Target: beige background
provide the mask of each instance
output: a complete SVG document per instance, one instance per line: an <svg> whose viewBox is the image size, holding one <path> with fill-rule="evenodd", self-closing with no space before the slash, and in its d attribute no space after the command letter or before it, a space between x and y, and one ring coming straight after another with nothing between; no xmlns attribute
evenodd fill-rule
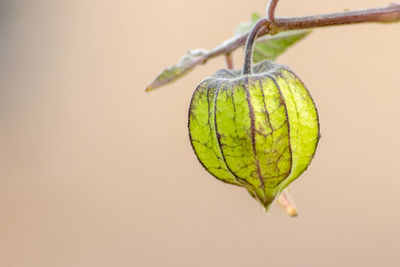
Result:
<svg viewBox="0 0 400 267"><path fill-rule="evenodd" d="M291 187L301 213L297 219L288 218L277 205L269 215L243 190L219 182L206 173L196 159L189 144L186 125L189 100L196 84L225 65L220 57L198 68L189 77L147 95L142 89L164 67L174 63L190 48L211 48L231 36L236 24L248 19L253 11L264 12L266 1L180 0L113 1L95 0L45 1L1 0L0 9L0 267L206 266L400 266L400 221L399 138L400 90L399 63L400 25L360 25L316 30L305 40L289 50L279 61L292 67L307 84L320 111L322 137L316 157L308 171ZM387 5L388 1L345 0L329 1L305 0L282 0L277 11L279 15L302 15ZM235 55L236 66L241 66L242 56L239 49Z"/></svg>

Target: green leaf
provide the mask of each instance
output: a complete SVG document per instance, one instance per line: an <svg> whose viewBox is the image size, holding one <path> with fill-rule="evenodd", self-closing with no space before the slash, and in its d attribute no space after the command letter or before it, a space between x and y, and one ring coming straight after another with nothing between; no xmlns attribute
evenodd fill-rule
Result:
<svg viewBox="0 0 400 267"><path fill-rule="evenodd" d="M148 92L167 84L173 82L179 78L180 78L188 73L200 62L205 60L205 55L207 54L207 50L197 49L195 50L190 50L177 64L167 68L161 71L153 81L146 87L145 91Z"/></svg>
<svg viewBox="0 0 400 267"><path fill-rule="evenodd" d="M301 40L309 34L312 30L294 30L290 31L282 32L272 36L268 35L258 39L254 47L253 58L253 62L259 62L265 60L265 59L274 60L281 54L290 46ZM249 32L255 24L261 17L258 13L253 13L251 22L241 23L235 31L235 34L238 35Z"/></svg>

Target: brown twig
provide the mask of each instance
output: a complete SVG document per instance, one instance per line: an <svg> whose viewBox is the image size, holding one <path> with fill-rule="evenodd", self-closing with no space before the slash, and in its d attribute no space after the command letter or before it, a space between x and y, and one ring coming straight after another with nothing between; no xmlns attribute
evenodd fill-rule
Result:
<svg viewBox="0 0 400 267"><path fill-rule="evenodd" d="M400 2L396 2L386 7L352 11L313 16L293 17L285 17L277 18L274 25L281 31L285 31L290 30L322 27L340 25L370 22L381 23L388 23L400 21Z"/></svg>
<svg viewBox="0 0 400 267"><path fill-rule="evenodd" d="M267 6L267 14L264 27L260 27L257 37L258 38L267 34L272 35L285 31L291 30L316 28L330 26L363 23L391 23L400 21L400 2L393 3L388 6L378 8L349 11L327 14L309 16L287 17L275 17L274 13L278 0L270 0ZM228 55L238 48L244 45L249 34L248 32L224 42L210 51L206 51L200 55L196 55L196 59L188 63L185 67L179 74L175 74L172 78L160 81L156 80L144 89L148 92L168 83L172 82L186 74L198 65L206 63L208 60L221 55Z"/></svg>
<svg viewBox="0 0 400 267"><path fill-rule="evenodd" d="M269 27L270 31L269 34L275 34L279 32L298 29L313 28L348 24L365 23L387 23L400 21L400 3L394 3L388 6L379 8L351 11L311 16L289 17L276 17L273 23ZM204 55L204 62L214 57L224 54L230 53L236 49L244 45L249 33L237 36L227 41L216 47ZM259 31L258 36L259 37L267 34L268 28L264 28Z"/></svg>

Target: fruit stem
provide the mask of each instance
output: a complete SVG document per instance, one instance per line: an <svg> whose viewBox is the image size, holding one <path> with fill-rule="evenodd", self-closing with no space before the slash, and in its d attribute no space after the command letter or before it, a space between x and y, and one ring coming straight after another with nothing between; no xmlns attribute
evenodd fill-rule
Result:
<svg viewBox="0 0 400 267"><path fill-rule="evenodd" d="M252 29L247 38L245 49L245 55L243 71L243 75L252 74L252 59L254 44L258 34L264 28L264 34L271 33L271 29L274 23L275 17L275 11L277 4L279 0L269 0L266 10L266 17L259 20Z"/></svg>
<svg viewBox="0 0 400 267"><path fill-rule="evenodd" d="M254 43L257 36L259 32L262 28L266 28L267 32L270 30L268 28L269 24L269 20L266 18L261 18L255 25L250 32L247 39L245 49L245 53L243 71L243 75L247 75L252 74L252 59Z"/></svg>
<svg viewBox="0 0 400 267"><path fill-rule="evenodd" d="M274 21L275 17L275 11L277 4L279 0L270 0L267 5L266 10L266 16L270 21Z"/></svg>

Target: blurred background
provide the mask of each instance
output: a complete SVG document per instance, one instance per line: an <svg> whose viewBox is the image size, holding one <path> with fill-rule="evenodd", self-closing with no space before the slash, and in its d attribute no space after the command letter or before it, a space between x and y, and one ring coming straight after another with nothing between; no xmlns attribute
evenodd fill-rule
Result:
<svg viewBox="0 0 400 267"><path fill-rule="evenodd" d="M278 62L291 66L309 87L319 110L322 136L316 156L307 172L290 187L299 209L300 217L290 219L276 204L268 215L243 189L219 182L209 175L197 161L189 143L187 128L187 111L192 92L200 81L226 65L223 58L217 58L198 68L185 78L151 93L144 93L143 89L161 69L177 62L190 48L210 49L233 35L234 28L242 21L248 21L253 12L264 13L266 1L180 0L115 1L93 0L48 1L0 0L0 266L14 267L191 266L400 266L399 251L400 245L399 142L400 89L399 66L400 23L388 25L369 24L318 29L278 58ZM370 0L304 1L282 0L277 9L277 16L316 14L388 5L389 1ZM234 55L236 68L242 67L242 52L240 48Z"/></svg>

